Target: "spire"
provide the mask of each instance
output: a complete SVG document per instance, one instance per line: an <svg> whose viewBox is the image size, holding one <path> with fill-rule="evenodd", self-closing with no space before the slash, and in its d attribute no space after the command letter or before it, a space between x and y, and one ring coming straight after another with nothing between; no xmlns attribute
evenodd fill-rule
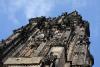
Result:
<svg viewBox="0 0 100 67"><path fill-rule="evenodd" d="M78 14L78 12L76 10L72 12L72 15L77 16Z"/></svg>

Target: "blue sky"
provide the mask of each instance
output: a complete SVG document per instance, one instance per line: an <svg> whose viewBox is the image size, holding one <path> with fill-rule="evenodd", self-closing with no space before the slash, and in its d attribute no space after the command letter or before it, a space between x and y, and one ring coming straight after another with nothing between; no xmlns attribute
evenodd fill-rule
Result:
<svg viewBox="0 0 100 67"><path fill-rule="evenodd" d="M100 46L100 42L99 42L100 37L99 33L100 35L100 28L99 30L100 26L100 10L99 3L100 5L100 0L0 0L0 40L2 39L6 39L8 36L12 34L12 30L13 30L22 26L22 25L26 25L28 23L28 19L32 17L40 16L44 15L42 16L48 16L46 17L52 16L50 17L61 15L61 13L66 11L67 12L69 13L73 11L73 10L77 10L83 17L83 19L88 20L90 23L91 36L90 39L91 43L90 48L92 54L93 54L95 62L94 67L99 67L100 61L100 51L99 53Z"/></svg>

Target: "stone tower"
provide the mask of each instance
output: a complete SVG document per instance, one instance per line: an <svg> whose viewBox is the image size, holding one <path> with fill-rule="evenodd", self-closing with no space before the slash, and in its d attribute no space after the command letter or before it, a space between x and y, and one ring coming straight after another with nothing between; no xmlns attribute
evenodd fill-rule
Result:
<svg viewBox="0 0 100 67"><path fill-rule="evenodd" d="M94 62L93 56L91 54L89 50L90 40L89 42L90 33L89 29L89 25L88 21L83 20L81 15L79 15L77 11L75 11L73 12L68 14L67 12L64 13L60 16L52 18L51 17L47 18L43 16L42 17L38 17L29 19L29 24L25 25L27 26L22 26L21 28L14 30L12 35L7 38L6 40L2 40L0 43L0 67L92 67L92 66Z"/></svg>

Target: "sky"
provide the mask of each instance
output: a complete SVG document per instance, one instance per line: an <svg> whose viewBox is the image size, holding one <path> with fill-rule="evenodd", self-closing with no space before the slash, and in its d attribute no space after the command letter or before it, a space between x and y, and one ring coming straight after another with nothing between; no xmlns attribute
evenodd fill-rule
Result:
<svg viewBox="0 0 100 67"><path fill-rule="evenodd" d="M100 37L99 33L100 35L100 10L99 3L100 5L100 0L0 0L0 40L5 39L13 33L12 31L15 29L27 24L28 24L28 19L34 17L40 16L44 16L48 17L50 16L52 17L61 15L62 12L67 12L69 13L75 10L76 10L82 15L83 19L89 21L90 25L91 34L90 39L91 42L90 47L91 52L94 57L94 63L95 63L93 67L99 67L100 61L100 51L99 53L100 46L100 42L99 42Z"/></svg>

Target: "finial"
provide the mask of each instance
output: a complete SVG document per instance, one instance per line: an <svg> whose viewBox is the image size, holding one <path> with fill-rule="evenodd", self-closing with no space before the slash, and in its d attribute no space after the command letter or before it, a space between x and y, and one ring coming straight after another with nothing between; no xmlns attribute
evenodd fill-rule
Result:
<svg viewBox="0 0 100 67"><path fill-rule="evenodd" d="M75 15L78 15L78 12L76 10L72 13Z"/></svg>
<svg viewBox="0 0 100 67"><path fill-rule="evenodd" d="M76 16L78 15L78 12L76 10L72 12L71 15Z"/></svg>

